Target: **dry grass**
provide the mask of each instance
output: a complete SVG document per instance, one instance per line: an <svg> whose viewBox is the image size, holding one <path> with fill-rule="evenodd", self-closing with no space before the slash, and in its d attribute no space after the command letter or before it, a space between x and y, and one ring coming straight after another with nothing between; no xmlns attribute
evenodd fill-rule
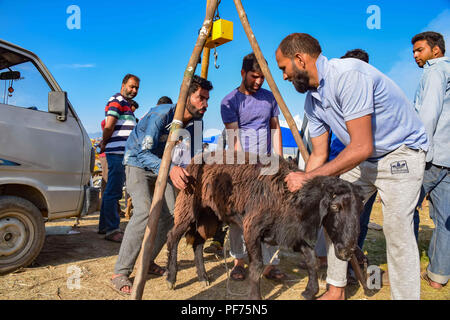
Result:
<svg viewBox="0 0 450 320"><path fill-rule="evenodd" d="M97 234L98 214L83 218L77 228L80 233L71 235L48 235L43 250L32 266L0 277L0 299L7 300L15 299L34 300L66 300L127 299L129 298L115 291L110 282L120 245L104 240L102 236ZM182 240L179 249L179 271L175 290L168 290L163 277L150 277L146 284L143 299L181 300L192 299L246 299L246 281L242 282L227 281L226 267L223 260L211 255L205 255L205 265L211 281L210 287L203 287L197 280L192 251ZM290 251L281 250L281 269L289 274L291 279L283 284L261 279L262 296L266 299L289 300L299 300L307 282L307 273L298 267L298 255ZM369 230L365 247L371 263L379 265L382 269L386 269L385 241L382 231ZM421 213L421 224L419 244L421 255L421 268L425 268L427 264L426 250L434 226L428 215L428 208L426 204ZM352 300L365 299L371 300L390 299L389 285L367 297L359 286L349 285L347 289L347 297ZM449 299L450 295L449 285L439 291L433 290L422 280L422 299ZM68 284L74 284L70 277L74 275L71 265L77 267L80 272L80 289L69 289ZM372 213L371 221L382 225L381 203L376 203ZM59 226L72 226L75 221L72 219L49 223L46 227ZM161 265L167 264L165 247L155 261ZM321 270L320 294L325 291L325 271ZM232 260L227 258L228 268L231 268ZM123 220L122 229L126 226L127 221Z"/></svg>

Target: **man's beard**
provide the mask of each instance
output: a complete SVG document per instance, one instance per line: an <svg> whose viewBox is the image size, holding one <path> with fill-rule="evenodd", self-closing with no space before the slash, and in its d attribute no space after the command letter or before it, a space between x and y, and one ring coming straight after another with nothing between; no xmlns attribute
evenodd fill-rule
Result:
<svg viewBox="0 0 450 320"><path fill-rule="evenodd" d="M296 90L301 93L304 93L311 89L309 82L310 78L307 72L308 71L301 70L297 68L294 62L292 62L293 66L294 76L292 80L292 82Z"/></svg>
<svg viewBox="0 0 450 320"><path fill-rule="evenodd" d="M199 120L203 118L204 114L200 113L199 111L204 110L206 111L207 110L203 108L199 110L197 110L190 102L188 97L188 100L186 106L186 107L188 111L192 116L194 120Z"/></svg>
<svg viewBox="0 0 450 320"><path fill-rule="evenodd" d="M131 91L127 91L125 88L123 96L127 99L132 99L137 95L130 92L133 92Z"/></svg>
<svg viewBox="0 0 450 320"><path fill-rule="evenodd" d="M244 83L243 83L245 88L248 92L252 93L252 94L257 92L260 88L259 86L257 89L256 89L248 83L246 79L244 79Z"/></svg>

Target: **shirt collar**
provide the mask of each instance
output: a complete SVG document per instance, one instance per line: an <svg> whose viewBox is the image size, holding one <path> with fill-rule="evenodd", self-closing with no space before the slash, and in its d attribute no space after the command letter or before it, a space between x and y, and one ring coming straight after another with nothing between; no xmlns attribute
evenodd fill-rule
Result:
<svg viewBox="0 0 450 320"><path fill-rule="evenodd" d="M320 54L317 59L316 62L316 67L318 72L319 84L318 90L320 90L324 85L324 78L328 70L328 59L324 56L321 54Z"/></svg>
<svg viewBox="0 0 450 320"><path fill-rule="evenodd" d="M450 63L450 58L445 56L443 57L441 57L427 60L427 62L425 64L424 68L427 68L436 63L442 60L445 61L449 61Z"/></svg>
<svg viewBox="0 0 450 320"><path fill-rule="evenodd" d="M324 84L325 80L324 78L328 70L328 59L320 53L315 63L318 72L319 88L310 90L312 96L318 100L321 101L321 97L320 97Z"/></svg>

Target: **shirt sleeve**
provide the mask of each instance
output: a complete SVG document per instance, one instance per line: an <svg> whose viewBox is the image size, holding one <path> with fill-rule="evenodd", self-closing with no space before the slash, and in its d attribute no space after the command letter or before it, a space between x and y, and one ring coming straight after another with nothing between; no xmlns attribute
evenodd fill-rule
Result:
<svg viewBox="0 0 450 320"><path fill-rule="evenodd" d="M238 122L238 106L235 105L232 101L232 99L228 99L226 98L222 100L221 105L221 114L223 123L227 123Z"/></svg>
<svg viewBox="0 0 450 320"><path fill-rule="evenodd" d="M308 130L311 138L317 137L325 133L325 132L329 131L329 126L316 115L314 109L314 104L316 103L310 92L308 92L306 97L305 102L304 108L306 116L308 120Z"/></svg>
<svg viewBox="0 0 450 320"><path fill-rule="evenodd" d="M154 116L150 118L140 142L141 149L139 151L137 155L137 160L147 169L152 170L156 174L158 174L162 160L153 153L157 147L160 136L160 133L163 127L163 119L157 116Z"/></svg>
<svg viewBox="0 0 450 320"><path fill-rule="evenodd" d="M271 117L278 117L280 113L278 104L277 103L275 98L272 93L272 95L271 95L273 100L272 103L272 108Z"/></svg>
<svg viewBox="0 0 450 320"><path fill-rule="evenodd" d="M115 100L113 100L109 102L108 103L106 107L106 116L112 116L116 118L118 120L121 114L121 107L120 103Z"/></svg>
<svg viewBox="0 0 450 320"><path fill-rule="evenodd" d="M336 98L342 110L344 121L348 121L359 118L374 112L374 102L373 98L374 92L372 79L367 75L359 71L351 70L341 75L337 83L336 94Z"/></svg>
<svg viewBox="0 0 450 320"><path fill-rule="evenodd" d="M425 129L430 139L434 135L439 118L442 112L447 81L445 75L440 70L429 70L423 77L422 86L423 84L421 104L419 110L419 115L425 127Z"/></svg>

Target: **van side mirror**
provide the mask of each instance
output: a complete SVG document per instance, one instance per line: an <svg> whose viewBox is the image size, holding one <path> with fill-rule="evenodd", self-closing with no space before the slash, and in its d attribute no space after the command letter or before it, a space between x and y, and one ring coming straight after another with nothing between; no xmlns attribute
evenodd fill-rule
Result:
<svg viewBox="0 0 450 320"><path fill-rule="evenodd" d="M68 105L67 92L63 91L50 91L48 97L48 112L57 114L57 120L61 121L65 121L67 118L68 109Z"/></svg>

